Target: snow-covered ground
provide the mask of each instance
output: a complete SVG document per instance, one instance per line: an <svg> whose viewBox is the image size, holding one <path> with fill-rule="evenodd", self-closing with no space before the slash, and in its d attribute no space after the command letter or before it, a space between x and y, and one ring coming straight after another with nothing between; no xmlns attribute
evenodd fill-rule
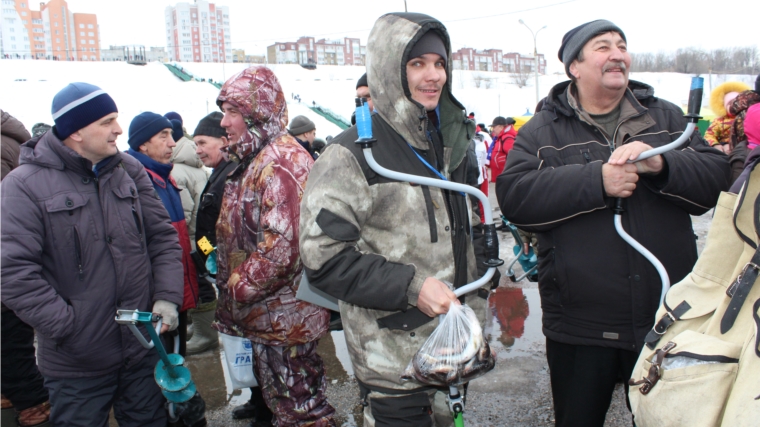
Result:
<svg viewBox="0 0 760 427"><path fill-rule="evenodd" d="M162 114L173 110L182 115L188 132L192 132L200 119L217 108L215 102L218 90L207 82L182 82L160 63L150 63L144 66L135 66L120 62L70 62L19 60L2 60L0 64L0 92L2 96L1 108L18 118L29 128L37 122L52 123L50 108L54 94L70 82L83 81L100 86L114 98L120 111L120 121L125 133L118 141L120 148L126 148L128 126L132 118L143 111L153 111ZM291 101L291 94L299 94L304 104L310 105L314 101L348 119L353 111L356 81L365 71L364 67L319 66L316 70L307 70L297 65L269 65L279 78L289 104L289 118L304 114L316 123L318 137L338 134L340 129L303 105ZM468 111L475 112L478 122L490 123L495 116L520 116L533 110L536 101L535 80L531 76L526 87L519 88L510 74L502 73L456 70L453 74L453 92ZM656 96L680 105L686 105L691 76L673 73L632 73L630 78L653 85ZM187 71L200 78L223 81L246 68L250 64L178 63ZM714 76L705 83L705 107L711 88L727 80L740 80L752 85L756 76ZM539 77L540 97L544 96L553 85L565 80L567 76L555 74Z"/></svg>

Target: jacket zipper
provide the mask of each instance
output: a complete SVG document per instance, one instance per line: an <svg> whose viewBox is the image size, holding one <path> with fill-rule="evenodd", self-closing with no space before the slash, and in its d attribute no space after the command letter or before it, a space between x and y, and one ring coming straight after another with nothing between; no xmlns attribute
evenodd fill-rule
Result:
<svg viewBox="0 0 760 427"><path fill-rule="evenodd" d="M81 250L81 244L79 239L79 235L78 231L76 227L73 228L74 235L75 253L79 279L83 281L83 266Z"/></svg>
<svg viewBox="0 0 760 427"><path fill-rule="evenodd" d="M454 215L453 207L447 193L447 190L441 189L441 192L447 204L448 210L448 214L455 236L456 234L457 226L456 219ZM428 132L429 122L428 114L424 114L425 125L424 129L425 135L430 144L432 152L436 159L436 164L440 163L435 149L433 146L432 138Z"/></svg>

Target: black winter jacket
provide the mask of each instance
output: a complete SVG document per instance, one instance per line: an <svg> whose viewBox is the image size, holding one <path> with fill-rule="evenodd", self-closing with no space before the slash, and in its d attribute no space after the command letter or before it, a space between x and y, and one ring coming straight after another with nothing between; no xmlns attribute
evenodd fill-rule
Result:
<svg viewBox="0 0 760 427"><path fill-rule="evenodd" d="M554 86L540 112L521 128L504 171L497 179L496 190L501 209L507 219L524 230L538 233L539 287L542 302L544 335L562 343L610 347L638 351L647 332L651 329L661 293L661 281L653 266L619 237L614 227L612 207L615 199L605 196L601 170L615 146L598 127L583 119L568 101L569 81ZM726 156L708 146L696 132L686 147L663 154L666 168L657 176L642 175L632 196L624 200L623 225L627 232L648 249L664 264L672 283L677 283L691 270L698 256L690 215L701 215L716 204L720 191L728 189L730 173ZM620 145L639 140L656 148L675 140L687 126L681 108L653 96L652 87L631 80L621 106L620 123L611 140Z"/></svg>
<svg viewBox="0 0 760 427"><path fill-rule="evenodd" d="M216 248L216 224L220 213L222 200L226 178L236 167L237 163L230 161L222 161L213 171L201 194L198 212L196 218L196 232L194 238L196 242L205 236L211 243ZM204 260L206 256L199 251Z"/></svg>

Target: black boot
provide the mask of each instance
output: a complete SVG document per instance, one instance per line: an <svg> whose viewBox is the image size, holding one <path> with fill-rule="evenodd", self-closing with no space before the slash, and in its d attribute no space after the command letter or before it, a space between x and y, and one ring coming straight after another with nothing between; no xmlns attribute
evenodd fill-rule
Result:
<svg viewBox="0 0 760 427"><path fill-rule="evenodd" d="M232 412L232 417L235 419L242 419L253 418L250 426L259 427L268 427L272 425L271 422L273 414L266 404L260 387L251 387L251 398L246 404L235 407Z"/></svg>

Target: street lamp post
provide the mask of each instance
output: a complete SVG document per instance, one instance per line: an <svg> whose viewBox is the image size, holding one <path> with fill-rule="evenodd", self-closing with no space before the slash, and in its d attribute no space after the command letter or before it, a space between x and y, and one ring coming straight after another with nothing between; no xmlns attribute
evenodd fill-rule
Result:
<svg viewBox="0 0 760 427"><path fill-rule="evenodd" d="M538 104L540 99L539 96L539 79L538 75L539 65L539 60L537 52L537 47L536 40L538 33L542 30L546 28L546 24L534 33L532 29L521 19L519 19L519 23L525 26L531 33L533 37L534 44L535 74L536 98L536 105Z"/></svg>

